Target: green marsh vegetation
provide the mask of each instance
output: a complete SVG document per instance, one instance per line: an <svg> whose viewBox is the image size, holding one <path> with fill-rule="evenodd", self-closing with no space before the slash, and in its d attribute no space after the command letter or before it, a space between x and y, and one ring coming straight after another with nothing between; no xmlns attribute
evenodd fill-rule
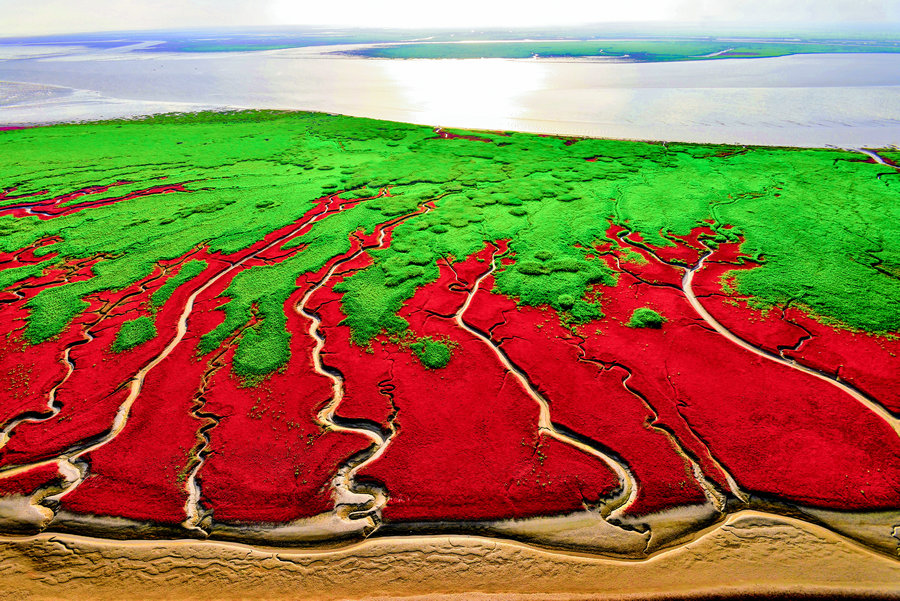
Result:
<svg viewBox="0 0 900 601"><path fill-rule="evenodd" d="M112 345L112 351L119 352L129 350L153 338L158 334L153 320L147 316L141 316L134 319L124 322L121 326Z"/></svg>
<svg viewBox="0 0 900 601"><path fill-rule="evenodd" d="M439 257L463 258L483 248L486 241L508 239L515 262L496 272L496 289L525 305L552 305L567 323L576 324L603 317L587 292L594 283L614 284L614 274L592 255L592 245L605 239L610 220L625 222L650 244L668 246L667 232L681 236L710 218L721 240L743 238L742 251L763 261L759 268L736 272L736 287L762 307L793 301L814 314L852 328L881 333L900 330L900 279L884 266L900 265L900 179L891 176L877 177L886 167L862 162L861 154L834 150L750 148L738 153L722 146L582 140L567 146L562 139L522 134L478 133L493 143L438 138L428 127L312 113L241 112L229 114L209 113L0 132L0 187L19 186L15 194L46 190L53 196L90 186L130 180L129 190L182 182L187 190L130 200L46 220L0 214L0 252L12 252L50 235L63 239L37 252L60 254L50 261L101 256L91 279L48 288L29 301L26 338L34 344L58 335L87 305L83 297L99 290L121 289L151 273L157 262L182 257L199 245L227 255L245 249L269 233L297 221L321 196L344 189L343 198L369 197L388 185L392 196L373 199L322 220L286 246L304 246L293 257L240 271L225 292L224 323L201 339L201 350L213 350L257 313L259 321L240 337L234 369L247 376L262 376L287 362L291 333L286 330L285 304L300 275L321 269L331 257L349 250L351 234L415 211L424 202L435 201L435 210L411 217L396 227L390 247L370 252L374 263L337 286L355 343L366 345L383 330L404 329L395 314L417 288L437 278ZM151 300L159 304L202 266L189 261ZM10 287L44 267L27 266L0 272L0 283ZM444 352L423 343L421 360L440 354Z"/></svg>
<svg viewBox="0 0 900 601"><path fill-rule="evenodd" d="M643 307L634 310L627 326L633 328L645 328L660 329L667 320L667 319L651 308Z"/></svg>
<svg viewBox="0 0 900 601"><path fill-rule="evenodd" d="M193 260L188 262L180 268L176 275L169 278L164 285L157 290L151 297L151 305L155 308L162 307L175 291L179 287L199 275L208 265L206 261L200 260Z"/></svg>
<svg viewBox="0 0 900 601"><path fill-rule="evenodd" d="M783 56L796 54L900 52L900 43L889 41L872 42L856 40L828 41L775 41L757 42L741 39L725 41L707 40L612 40L517 41L450 43L446 42L426 43L412 43L361 49L348 53L368 57L400 59L530 58L536 55L543 57L611 57L643 62L662 62L735 58L757 58Z"/></svg>

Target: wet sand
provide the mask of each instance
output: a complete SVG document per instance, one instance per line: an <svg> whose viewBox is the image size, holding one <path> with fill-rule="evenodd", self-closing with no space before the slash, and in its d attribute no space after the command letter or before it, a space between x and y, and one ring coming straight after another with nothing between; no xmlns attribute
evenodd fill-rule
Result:
<svg viewBox="0 0 900 601"><path fill-rule="evenodd" d="M339 550L313 551L272 550L235 544L180 541L142 541L122 542L46 533L30 538L0 540L0 598L35 599L375 599L412 596L417 599L664 599L719 596L804 594L819 597L838 595L877 598L900 598L900 562L850 543L821 528L794 520L742 511L697 540L644 561L619 561L538 549L522 544L475 537L451 536L417 537L372 540Z"/></svg>

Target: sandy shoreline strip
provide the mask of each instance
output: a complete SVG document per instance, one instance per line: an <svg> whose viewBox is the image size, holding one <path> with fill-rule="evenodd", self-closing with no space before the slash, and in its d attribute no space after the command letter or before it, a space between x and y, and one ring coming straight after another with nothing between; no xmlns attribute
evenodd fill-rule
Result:
<svg viewBox="0 0 900 601"><path fill-rule="evenodd" d="M309 599L387 599L399 597L421 599L672 599L733 597L751 594L778 598L784 595L900 598L900 561L856 546L824 529L796 520L747 511L730 517L722 526L687 544L644 561L624 561L548 551L513 542L466 536L405 537L374 539L344 549L311 551L275 550L218 542L180 541L116 541L47 533L31 537L0 539L0 599Z"/></svg>

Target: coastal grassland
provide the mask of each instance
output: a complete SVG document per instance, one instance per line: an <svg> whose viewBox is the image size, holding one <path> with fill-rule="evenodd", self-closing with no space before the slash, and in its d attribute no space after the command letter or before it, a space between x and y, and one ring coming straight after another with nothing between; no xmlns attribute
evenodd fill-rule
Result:
<svg viewBox="0 0 900 601"><path fill-rule="evenodd" d="M592 246L604 239L610 222L626 223L653 245L672 245L669 235L684 235L710 220L720 239L744 239L742 250L763 262L758 268L736 272L736 287L762 307L792 302L846 327L882 333L900 330L900 280L883 266L900 264L900 187L884 176L885 167L860 161L861 154L834 150L756 148L583 139L571 144L558 138L524 134L477 133L491 142L439 138L428 127L312 113L243 112L196 114L0 132L0 187L19 186L15 193L48 191L37 199L126 180L145 187L178 182L188 190L124 201L46 220L0 214L0 252L10 252L52 235L62 239L37 251L60 254L50 261L100 256L90 279L47 288L28 302L27 339L35 344L59 334L87 305L83 297L97 291L123 288L148 275L159 261L179 258L200 245L225 255L245 249L269 233L298 221L322 196L342 190L344 199L373 196L381 187L390 187L390 196L372 199L322 220L285 247L302 246L296 254L275 263L251 267L238 273L224 293L224 323L203 337L200 350L211 351L256 314L257 322L241 336L234 362L235 370L250 377L272 372L288 361L290 334L286 329L286 302L301 275L320 270L333 257L349 250L353 232L371 233L376 225L416 211L424 202L434 201L434 210L412 216L394 228L390 247L370 251L372 265L346 278L337 288L355 342L364 345L384 329L404 329L395 314L417 288L438 278L437 259L461 259L484 248L485 241L509 240L512 263L497 271L495 288L527 305L551 305L573 324L603 317L588 291L593 283L614 283L614 275L593 253ZM36 273L32 266L0 272L5 287ZM169 281L157 304L180 284L190 262Z"/></svg>
<svg viewBox="0 0 900 601"><path fill-rule="evenodd" d="M354 55L378 58L406 59L530 58L536 55L543 57L611 57L643 62L662 62L735 58L755 58L785 56L795 54L900 52L900 43L888 41L868 42L854 40L822 42L798 42L776 41L757 42L737 40L721 41L669 40L593 40L533 41L512 41L456 43L452 42L413 43L364 48L347 52Z"/></svg>

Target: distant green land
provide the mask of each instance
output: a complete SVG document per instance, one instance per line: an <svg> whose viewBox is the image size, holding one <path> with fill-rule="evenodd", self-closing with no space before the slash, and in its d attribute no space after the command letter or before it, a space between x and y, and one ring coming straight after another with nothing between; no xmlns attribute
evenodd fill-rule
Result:
<svg viewBox="0 0 900 601"><path fill-rule="evenodd" d="M412 43L366 48L348 52L354 55L381 58L452 59L558 57L606 57L641 62L661 62L739 58L759 58L799 54L848 53L900 53L900 42L888 41L875 42L854 40L823 42L798 42L776 41L755 42L744 40L717 41L673 40L617 40L552 41L515 41L448 43Z"/></svg>

